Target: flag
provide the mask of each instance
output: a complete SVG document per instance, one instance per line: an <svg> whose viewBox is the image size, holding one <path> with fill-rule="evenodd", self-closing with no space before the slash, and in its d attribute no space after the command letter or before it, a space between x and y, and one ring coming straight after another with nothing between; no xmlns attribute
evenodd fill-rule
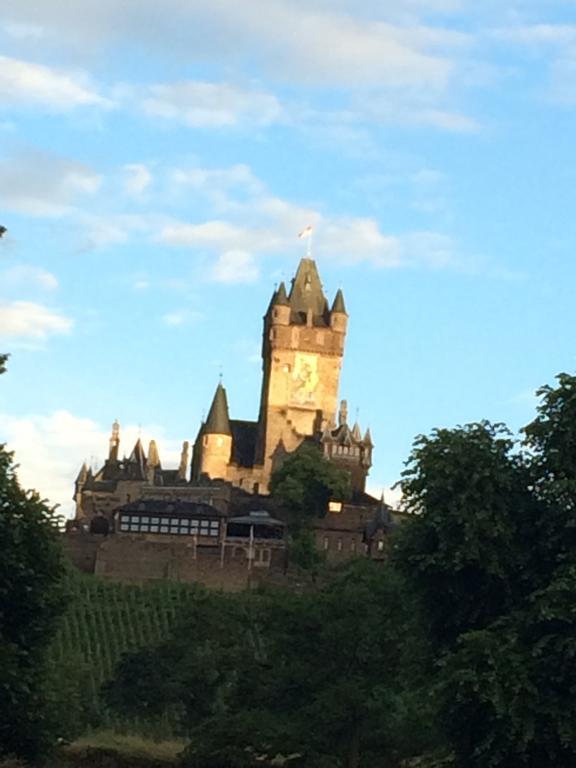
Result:
<svg viewBox="0 0 576 768"><path fill-rule="evenodd" d="M313 229L312 225L308 225L305 229L300 232L298 236L300 238L307 238L311 237Z"/></svg>

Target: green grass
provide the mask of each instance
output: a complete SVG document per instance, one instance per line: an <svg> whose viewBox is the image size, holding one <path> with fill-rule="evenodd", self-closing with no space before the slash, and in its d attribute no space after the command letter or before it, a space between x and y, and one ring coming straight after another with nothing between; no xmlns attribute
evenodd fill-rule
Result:
<svg viewBox="0 0 576 768"><path fill-rule="evenodd" d="M78 722L87 727L145 733L159 739L174 736L176 719L167 717L151 726L132 719L127 720L107 710L101 696L101 686L113 677L115 667L124 653L155 645L168 636L186 605L193 600L198 591L194 586L163 582L144 585L127 585L102 581L95 577L72 573L69 578L69 603L58 633L50 652L50 673L56 708L62 711L62 728L64 734L77 732Z"/></svg>
<svg viewBox="0 0 576 768"><path fill-rule="evenodd" d="M157 742L139 735L124 735L108 730L89 733L77 739L63 750L69 754L80 754L92 749L113 751L120 755L129 755L134 758L145 758L158 761L173 762L177 760L179 753L187 746L185 741L176 739Z"/></svg>

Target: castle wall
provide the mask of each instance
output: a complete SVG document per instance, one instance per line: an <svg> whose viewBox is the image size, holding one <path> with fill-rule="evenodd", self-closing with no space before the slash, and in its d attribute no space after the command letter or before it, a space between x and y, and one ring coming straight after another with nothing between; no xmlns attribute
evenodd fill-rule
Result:
<svg viewBox="0 0 576 768"><path fill-rule="evenodd" d="M258 557L250 569L245 547L225 546L224 551L219 547L195 547L194 542L184 542L178 537L166 537L161 541L139 536L122 535L106 537L97 548L94 572L98 577L125 582L140 583L152 580L167 580L183 582L197 582L209 587L233 591L243 590L266 579L270 570L282 572L284 560L283 550L271 549L267 558Z"/></svg>

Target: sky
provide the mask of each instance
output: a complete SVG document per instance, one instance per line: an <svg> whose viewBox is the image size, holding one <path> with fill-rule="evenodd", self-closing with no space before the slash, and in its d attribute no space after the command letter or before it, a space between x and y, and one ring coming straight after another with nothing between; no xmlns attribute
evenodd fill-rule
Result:
<svg viewBox="0 0 576 768"><path fill-rule="evenodd" d="M376 448L368 489L391 498L416 435L481 419L506 422L515 432L534 417L536 388L575 368L576 272L576 2L570 0L216 0L6 0L0 6L0 224L9 230L0 241L0 352L10 352L9 371L0 379L0 440L15 451L21 480L70 515L73 480L84 460L95 466L105 458L112 420L120 420L122 448L128 453L137 437L157 439L164 466L176 466L182 440L193 440L222 373L233 418L255 419L259 408L261 319L277 282L290 279L306 249L296 235L307 225L314 226L313 251L329 300L342 287L350 319L340 392L363 429L370 427Z"/></svg>

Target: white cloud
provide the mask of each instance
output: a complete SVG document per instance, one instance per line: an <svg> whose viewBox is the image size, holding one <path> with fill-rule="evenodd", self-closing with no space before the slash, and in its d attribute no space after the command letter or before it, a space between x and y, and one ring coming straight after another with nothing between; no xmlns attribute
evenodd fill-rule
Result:
<svg viewBox="0 0 576 768"><path fill-rule="evenodd" d="M10 37L21 40L28 39L35 40L39 40L45 36L45 32L43 28L35 24L17 23L8 21L1 26L2 30Z"/></svg>
<svg viewBox="0 0 576 768"><path fill-rule="evenodd" d="M36 216L57 217L70 213L72 205L78 197L94 195L101 187L102 177L86 166L53 154L36 150L18 151L9 157L0 158L0 204L7 209Z"/></svg>
<svg viewBox="0 0 576 768"><path fill-rule="evenodd" d="M226 283L251 283L256 281L259 276L259 271L258 266L254 258L250 253L240 250L230 250L220 254L212 270L212 278L215 282Z"/></svg>
<svg viewBox="0 0 576 768"><path fill-rule="evenodd" d="M74 482L83 461L99 467L106 456L109 432L90 419L77 416L65 410L60 410L48 415L26 415L19 418L0 412L0 432L9 449L14 451L19 479L25 488L35 488L53 504L61 504L61 510L71 517L74 507L72 501ZM166 437L162 428L152 425L141 427L130 425L121 429L121 443L123 451L128 453L139 436L146 446L152 437L156 440L164 467L177 466L179 458L179 443Z"/></svg>
<svg viewBox="0 0 576 768"><path fill-rule="evenodd" d="M549 56L549 70L548 97L557 102L568 105L576 105L576 25L562 24L536 24L499 29L493 32L493 37L508 43L512 42L520 46L526 51L534 55Z"/></svg>
<svg viewBox="0 0 576 768"><path fill-rule="evenodd" d="M127 0L120 4L113 0L83 0L82 4L40 2L15 4L12 22L39 25L58 37L62 45L80 51L119 40L134 42L148 50L159 50L189 60L191 50L196 60L215 60L231 69L247 58L260 71L307 85L325 84L350 87L367 86L421 86L439 88L445 87L454 67L452 51L466 44L467 36L436 26L426 26L418 16L444 10L455 5L451 0L428 0L365 5L351 2L328 3L317 0L251 0L249 10L236 0L166 0L161 6L153 0Z"/></svg>
<svg viewBox="0 0 576 768"><path fill-rule="evenodd" d="M281 112L280 104L274 95L262 91L245 89L231 84L193 81L185 81L174 83L150 85L141 102L143 110L150 115L180 122L194 128L211 127L230 127L242 124L259 125L269 125L277 120Z"/></svg>
<svg viewBox="0 0 576 768"><path fill-rule="evenodd" d="M42 106L54 111L67 111L80 106L110 106L110 102L102 97L90 86L87 76L83 73L72 73L54 69L27 61L0 56L0 96L3 104L24 104Z"/></svg>
<svg viewBox="0 0 576 768"><path fill-rule="evenodd" d="M8 339L20 339L24 338L42 340L54 334L67 334L72 330L73 320L58 312L38 303L23 301L14 301L12 302L0 302L0 338Z"/></svg>
<svg viewBox="0 0 576 768"><path fill-rule="evenodd" d="M0 284L3 286L18 286L23 285L27 287L33 286L38 287L44 290L53 290L57 288L59 284L57 278L51 273L41 268L28 265L17 265L6 270L0 274Z"/></svg>
<svg viewBox="0 0 576 768"><path fill-rule="evenodd" d="M211 169L198 167L176 168L170 174L170 180L175 186L185 188L187 193L189 189L198 190L212 198L221 199L222 195L229 194L231 190L240 190L253 195L263 191L264 186L247 165L243 164L236 164L227 168L219 168Z"/></svg>
<svg viewBox="0 0 576 768"><path fill-rule="evenodd" d="M198 322L201 317L200 313L187 309L181 309L177 310L174 310L162 316L162 322L169 327L178 327L183 325L187 325Z"/></svg>
<svg viewBox="0 0 576 768"><path fill-rule="evenodd" d="M424 265L435 268L448 266L456 262L456 246L448 235L431 231L418 231L399 234L383 232L377 219L366 217L350 217L327 215L317 210L295 204L269 194L262 183L245 170L243 176L251 181L244 187L226 186L227 176L225 169L220 172L198 170L188 172L187 177L196 180L204 193L210 198L210 183L214 183L218 192L218 207L228 214L227 218L210 219L196 223L171 221L159 229L157 239L164 244L179 247L196 248L217 253L216 265L210 269L208 278L224 282L248 282L257 278L257 256L283 252L296 242L297 235L308 223L316 227L314 250L326 258L349 264L369 262L378 267L392 267Z"/></svg>
<svg viewBox="0 0 576 768"><path fill-rule="evenodd" d="M134 196L139 196L149 187L152 181L152 174L146 165L142 164L126 164L123 169L125 173L124 188L127 194Z"/></svg>

